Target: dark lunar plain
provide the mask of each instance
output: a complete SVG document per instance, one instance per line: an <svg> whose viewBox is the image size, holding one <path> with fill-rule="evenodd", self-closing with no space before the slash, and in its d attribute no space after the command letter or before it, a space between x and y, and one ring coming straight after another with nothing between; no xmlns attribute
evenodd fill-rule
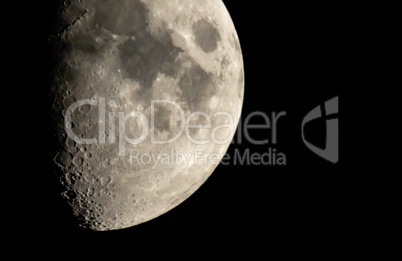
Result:
<svg viewBox="0 0 402 261"><path fill-rule="evenodd" d="M108 232L94 232L77 227L69 207L60 195L61 189L53 161L54 143L48 75L49 57L47 38L52 29L55 1L45 1L2 3L1 58L2 100L2 184L1 193L2 239L1 252L16 257L22 255L32 258L36 255L54 260L62 258L79 259L88 258L95 259L97 255L114 259L151 260L155 257L171 260L181 257L190 260L206 257L227 260L236 257L246 260L254 260L258 257L274 260L290 259L329 260L361 259L390 260L400 253L400 217L401 199L400 124L400 101L395 95L400 87L402 10L381 1L369 4L365 1L224 1L235 24L243 51L245 71L245 99L242 119L253 111L276 112L286 111L288 115L278 122L278 144L257 146L246 142L230 146L229 154L234 155L235 150L264 153L271 147L287 155L287 166L219 166L203 186L181 205L160 217L132 228ZM340 96L340 162L335 165L319 158L304 146L301 136L301 121L312 108L336 96ZM315 122L307 131L308 140L316 144L323 144L325 127L324 122ZM270 130L254 130L249 133L256 139L271 138Z"/></svg>

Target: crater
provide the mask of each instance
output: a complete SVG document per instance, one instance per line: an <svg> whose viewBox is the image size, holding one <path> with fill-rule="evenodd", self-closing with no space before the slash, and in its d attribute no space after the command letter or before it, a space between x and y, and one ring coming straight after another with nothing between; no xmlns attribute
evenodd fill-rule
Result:
<svg viewBox="0 0 402 261"><path fill-rule="evenodd" d="M193 24L192 29L193 33L195 37L195 43L206 53L210 53L216 50L218 46L218 42L222 39L219 32L217 28L215 27L209 22L205 20L200 20Z"/></svg>

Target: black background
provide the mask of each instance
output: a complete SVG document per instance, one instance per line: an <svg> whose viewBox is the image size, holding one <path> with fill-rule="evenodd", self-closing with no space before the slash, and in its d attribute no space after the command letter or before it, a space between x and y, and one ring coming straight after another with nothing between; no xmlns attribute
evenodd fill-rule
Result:
<svg viewBox="0 0 402 261"><path fill-rule="evenodd" d="M243 118L256 110L268 113L286 111L288 116L280 120L278 128L278 144L274 146L254 146L246 142L231 146L229 153L233 155L235 151L265 152L269 147L273 147L287 155L287 166L220 166L200 189L180 206L158 218L138 226L119 231L103 232L91 232L77 227L68 207L61 197L58 179L53 173L52 121L49 115L50 105L48 95L48 51L46 41L52 22L52 1L36 1L28 3L1 4L3 12L1 54L2 58L3 122L3 163L2 206L4 248L15 255L39 253L52 258L86 256L109 255L148 260L155 256L167 259L184 255L189 260L203 256L228 258L241 257L253 259L257 256L278 259L289 257L293 259L333 260L374 257L380 260L389 260L400 248L397 213L401 206L400 195L400 138L393 138L399 129L400 118L393 115L399 112L397 94L399 87L401 57L400 52L401 10L381 2L369 4L365 1L236 1L224 1L235 23L243 50L245 69L245 95ZM301 137L301 121L310 110L335 96L340 96L340 162L334 165L316 156L304 146ZM315 130L310 130L309 137L319 143L325 130L322 123L316 123ZM270 138L270 131L252 131L253 138Z"/></svg>

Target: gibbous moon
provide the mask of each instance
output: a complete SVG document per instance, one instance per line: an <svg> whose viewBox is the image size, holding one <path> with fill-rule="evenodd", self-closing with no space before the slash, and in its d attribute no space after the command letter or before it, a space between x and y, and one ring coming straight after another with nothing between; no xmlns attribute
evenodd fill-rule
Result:
<svg viewBox="0 0 402 261"><path fill-rule="evenodd" d="M53 109L59 150L55 159L65 191L63 195L71 206L82 226L99 231L127 228L153 219L176 207L194 193L210 176L228 149L238 123L244 94L244 72L242 54L237 34L229 14L221 0L69 0L60 2L55 29L49 39L53 55L52 80Z"/></svg>

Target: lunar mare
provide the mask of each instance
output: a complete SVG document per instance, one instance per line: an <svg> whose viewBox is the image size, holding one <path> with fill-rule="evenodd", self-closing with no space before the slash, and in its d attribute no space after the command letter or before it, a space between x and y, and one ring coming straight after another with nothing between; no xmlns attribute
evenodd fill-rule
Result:
<svg viewBox="0 0 402 261"><path fill-rule="evenodd" d="M234 134L230 128L216 128L229 125L237 126L244 93L244 72L242 55L238 37L230 16L221 0L103 0L71 0L60 3L58 20L55 24L54 33L50 38L54 60L52 88L54 115L59 146L59 150L55 158L65 190L63 194L84 227L99 231L127 228L153 219L176 207L195 192L207 179L217 166L217 162L196 161L190 156L187 165L166 159L164 164L142 164L138 161L132 161L134 152L143 155L195 155L197 150L212 154L224 155ZM118 134L121 129L119 117L134 111L141 113L149 123L154 122L146 131L146 138L139 144L126 144L124 156L119 155L120 147ZM71 105L84 100L94 101L93 105L82 105L72 112L69 128L81 140L96 138L98 142L87 144L78 141L67 134L65 120ZM144 128L137 119L129 118L123 128L128 139L138 139ZM207 116L211 119L210 128L193 128L173 142L162 144L153 141L166 141L175 137L181 131L184 119L189 119L188 124L208 126ZM170 104L156 101L170 101L180 106L185 118ZM99 109L103 101L105 105L104 116ZM197 144L189 139L189 135L196 141L210 141ZM221 112L232 115L233 121L224 116ZM192 117L197 112L203 113ZM106 126L105 132L100 131Z"/></svg>

